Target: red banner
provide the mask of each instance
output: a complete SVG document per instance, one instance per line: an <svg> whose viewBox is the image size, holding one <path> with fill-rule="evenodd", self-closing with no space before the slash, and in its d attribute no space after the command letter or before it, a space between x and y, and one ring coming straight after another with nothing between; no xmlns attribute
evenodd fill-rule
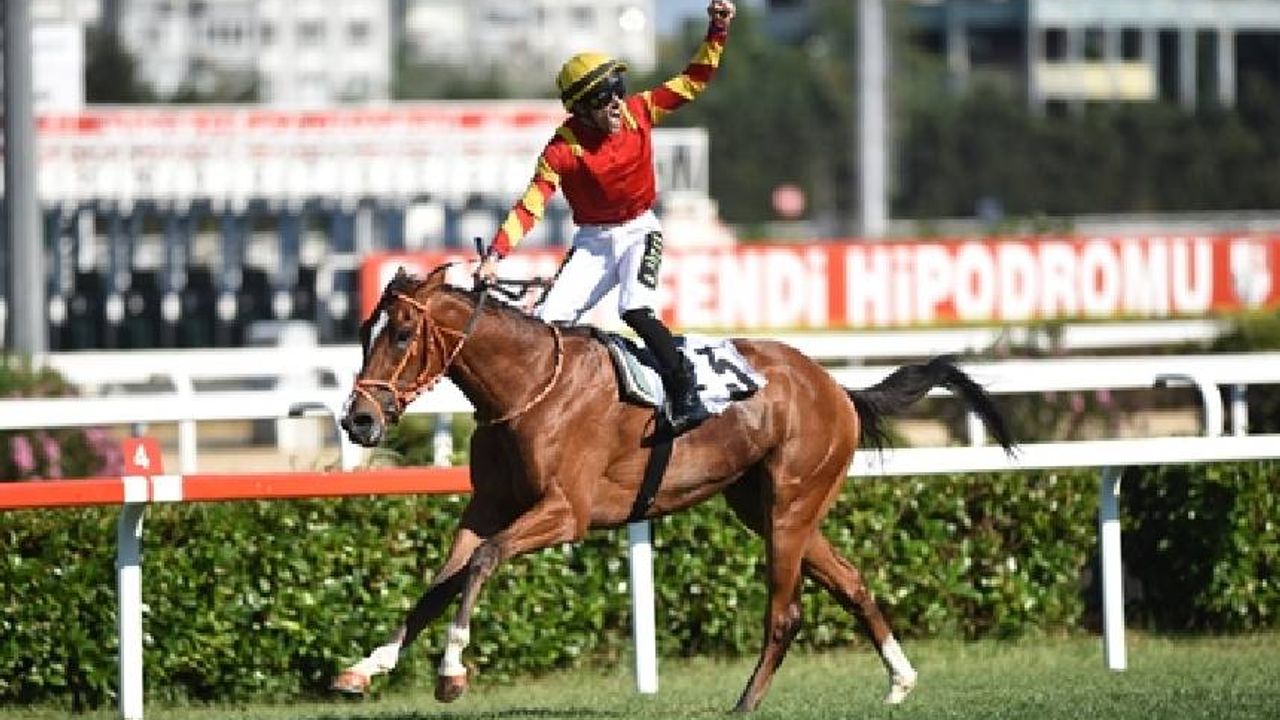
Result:
<svg viewBox="0 0 1280 720"><path fill-rule="evenodd" d="M902 327L951 323L1002 324L1054 319L1094 319L1191 317L1280 306L1280 234L1243 234L1122 237L1049 237L889 242L826 242L803 245L755 245L726 248L669 248L662 267L660 310L667 321L679 328L766 330L773 329ZM468 283L467 271L474 268L474 254L427 253L407 255L384 254L368 257L361 275L362 309L366 315L398 266L422 274L445 261L470 261L451 276L455 282ZM503 277L553 277L562 252L521 248L499 265ZM608 297L591 321L608 325L617 308Z"/></svg>

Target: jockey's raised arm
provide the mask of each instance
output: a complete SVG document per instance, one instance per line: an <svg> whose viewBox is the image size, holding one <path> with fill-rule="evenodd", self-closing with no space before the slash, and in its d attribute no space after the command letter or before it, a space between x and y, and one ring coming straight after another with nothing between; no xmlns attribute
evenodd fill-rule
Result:
<svg viewBox="0 0 1280 720"><path fill-rule="evenodd" d="M662 230L653 209L658 195L653 159L652 130L657 122L704 91L719 66L736 9L730 0L712 0L708 7L708 31L684 71L654 88L628 95L625 82L626 63L599 52L582 52L566 60L555 80L563 105L572 115L561 124L538 157L530 184L508 213L483 256L477 275L490 282L496 279L496 261L513 250L542 218L553 195L562 189L577 228L571 250L538 312L543 320L575 323L616 285L619 289L619 314L658 359L670 402L667 415L671 428L678 433L696 426L708 416L693 390L692 369L679 357L671 333L654 312L663 248Z"/></svg>

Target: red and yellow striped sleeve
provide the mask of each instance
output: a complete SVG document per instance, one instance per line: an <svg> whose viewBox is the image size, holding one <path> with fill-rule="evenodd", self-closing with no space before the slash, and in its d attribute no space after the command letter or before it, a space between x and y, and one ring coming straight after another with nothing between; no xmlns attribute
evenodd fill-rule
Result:
<svg viewBox="0 0 1280 720"><path fill-rule="evenodd" d="M560 185L560 174L554 169L551 160L552 146L550 143L537 160L534 175L525 191L508 213L491 243L491 248L501 256L506 256L534 227L544 217L546 206Z"/></svg>
<svg viewBox="0 0 1280 720"><path fill-rule="evenodd" d="M705 89L717 70L728 36L727 29L712 24L688 65L681 74L642 94L652 124L658 124L666 115L692 100Z"/></svg>

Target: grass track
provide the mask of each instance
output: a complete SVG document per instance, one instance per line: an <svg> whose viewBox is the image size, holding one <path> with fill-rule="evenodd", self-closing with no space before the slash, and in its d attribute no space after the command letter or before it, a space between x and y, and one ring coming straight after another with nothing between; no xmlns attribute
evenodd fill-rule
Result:
<svg viewBox="0 0 1280 720"><path fill-rule="evenodd" d="M813 655L794 654L784 665L761 709L751 717L761 720L824 720L828 718L887 718L917 720L968 718L1024 720L1085 719L1090 720L1232 718L1280 719L1280 635L1264 634L1230 638L1169 639L1130 635L1128 672L1113 673L1104 669L1098 638L1061 639L999 643L917 642L905 646L921 674L921 684L903 707L889 708L879 702L887 683L877 660L868 649ZM148 720L500 720L525 718L585 720L635 718L721 718L737 699L754 662L697 660L661 662L661 689L657 697L638 697L624 669L569 671L508 684L476 684L465 698L450 706L435 703L428 689L379 694L365 700L335 700L272 705L173 708L148 705ZM68 717L68 713L54 709L0 708L0 719L49 720ZM73 716L85 720L116 718L114 710Z"/></svg>

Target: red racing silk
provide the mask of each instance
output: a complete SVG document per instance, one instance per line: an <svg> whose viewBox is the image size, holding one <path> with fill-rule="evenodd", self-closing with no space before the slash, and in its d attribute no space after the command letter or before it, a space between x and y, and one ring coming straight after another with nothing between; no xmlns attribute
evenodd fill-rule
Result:
<svg viewBox="0 0 1280 720"><path fill-rule="evenodd" d="M603 132L571 116L557 130L538 158L531 183L509 212L490 245L501 257L509 253L544 216L546 205L561 186L577 225L620 224L635 218L651 208L656 200L656 180L653 165L652 128L671 112L688 103L704 90L718 67L728 37L727 29L712 24L691 60L682 73L653 88L627 97L622 108L622 126L616 133Z"/></svg>

